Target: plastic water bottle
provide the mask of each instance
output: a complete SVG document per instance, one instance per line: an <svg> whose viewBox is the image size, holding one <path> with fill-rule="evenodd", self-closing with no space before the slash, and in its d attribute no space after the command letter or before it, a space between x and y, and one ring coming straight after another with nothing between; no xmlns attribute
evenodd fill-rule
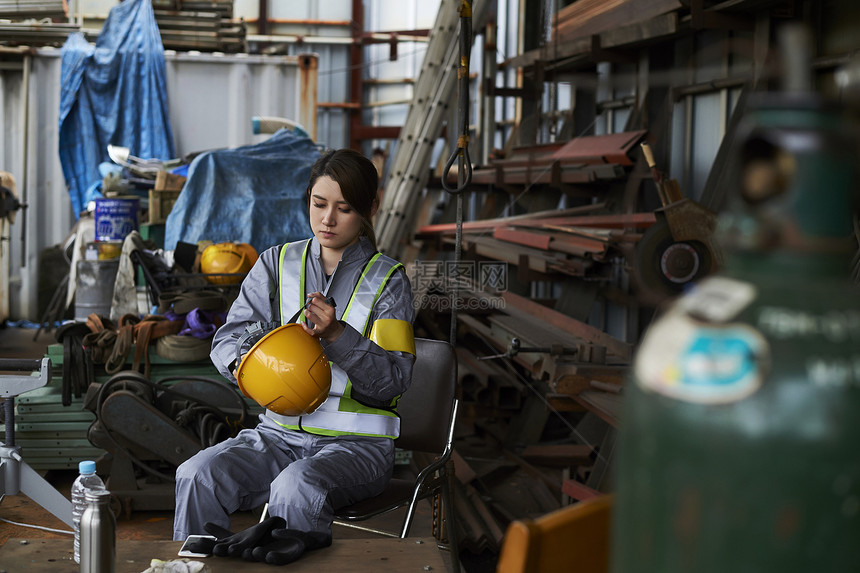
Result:
<svg viewBox="0 0 860 573"><path fill-rule="evenodd" d="M115 573L116 544L116 525L115 518L109 506L110 500L110 493L105 490L88 490L85 495L87 502L87 506L81 518L80 527L81 573Z"/></svg>
<svg viewBox="0 0 860 573"><path fill-rule="evenodd" d="M87 503L85 495L87 490L105 490L105 483L95 474L96 466L94 461L81 461L79 464L79 470L80 474L73 483L71 488L72 516L75 534L74 545L74 556L75 562L80 563L80 526L81 518L87 506Z"/></svg>

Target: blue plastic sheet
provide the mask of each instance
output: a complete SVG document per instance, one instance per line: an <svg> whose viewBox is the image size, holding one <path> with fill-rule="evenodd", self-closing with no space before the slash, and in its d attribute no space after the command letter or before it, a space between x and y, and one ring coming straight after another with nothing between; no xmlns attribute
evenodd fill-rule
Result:
<svg viewBox="0 0 860 573"><path fill-rule="evenodd" d="M70 35L62 49L60 108L59 115L59 155L74 210L77 215L84 210L96 183L101 180L98 165L109 160L107 144L128 147L132 156L168 160L174 157L173 135L168 116L166 70L162 44L150 0L127 0L113 7L94 48L78 33Z"/></svg>
<svg viewBox="0 0 860 573"><path fill-rule="evenodd" d="M259 252L278 244L310 237L311 233L307 215L306 192L312 165L320 156L319 150L310 138L283 128L262 143L237 148L211 151L200 154L190 165L186 182L166 221L164 249L174 250L178 241L193 243L203 240L218 242L238 241L248 243Z"/></svg>

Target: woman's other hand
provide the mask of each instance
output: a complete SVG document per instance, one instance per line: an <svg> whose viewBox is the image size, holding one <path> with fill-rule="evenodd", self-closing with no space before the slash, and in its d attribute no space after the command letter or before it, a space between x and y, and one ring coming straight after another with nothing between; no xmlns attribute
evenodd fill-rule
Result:
<svg viewBox="0 0 860 573"><path fill-rule="evenodd" d="M329 342L336 340L344 330L344 326L336 319L336 308L328 303L325 297L319 292L315 292L308 295L311 300L304 311L304 315L314 324L314 328L309 328L306 324L301 323L304 331L313 336L316 336Z"/></svg>

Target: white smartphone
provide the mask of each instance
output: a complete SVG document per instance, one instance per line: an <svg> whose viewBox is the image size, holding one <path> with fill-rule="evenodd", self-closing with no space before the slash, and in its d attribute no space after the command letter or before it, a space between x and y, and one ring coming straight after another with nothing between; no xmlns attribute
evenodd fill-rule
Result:
<svg viewBox="0 0 860 573"><path fill-rule="evenodd" d="M202 553L194 552L188 549L188 546L202 539L216 539L216 536L206 535L189 535L178 552L179 557L208 557L211 553Z"/></svg>

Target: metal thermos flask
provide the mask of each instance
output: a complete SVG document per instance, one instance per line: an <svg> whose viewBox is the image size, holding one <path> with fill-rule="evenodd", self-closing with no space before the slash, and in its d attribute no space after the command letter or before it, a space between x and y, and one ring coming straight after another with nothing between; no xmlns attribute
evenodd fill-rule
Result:
<svg viewBox="0 0 860 573"><path fill-rule="evenodd" d="M115 518L109 506L110 493L104 490L86 491L87 507L82 515L80 524L81 532L81 573L114 573L115 569L116 543L116 523Z"/></svg>

